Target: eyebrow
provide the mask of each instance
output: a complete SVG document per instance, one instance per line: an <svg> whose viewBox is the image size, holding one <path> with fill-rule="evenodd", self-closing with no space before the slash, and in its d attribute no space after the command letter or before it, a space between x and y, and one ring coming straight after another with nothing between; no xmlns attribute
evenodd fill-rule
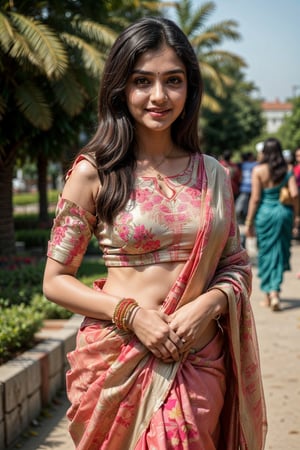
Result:
<svg viewBox="0 0 300 450"><path fill-rule="evenodd" d="M184 74L185 76L185 72L184 70L180 68L175 68L177 69L173 69L166 72L163 72L163 75L181 74ZM147 75L150 76L155 74L155 72L147 71L140 69L135 69L130 73L135 74Z"/></svg>

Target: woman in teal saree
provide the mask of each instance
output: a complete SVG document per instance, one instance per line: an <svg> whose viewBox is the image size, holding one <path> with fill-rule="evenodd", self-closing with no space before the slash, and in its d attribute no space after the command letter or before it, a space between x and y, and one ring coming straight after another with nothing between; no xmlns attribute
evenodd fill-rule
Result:
<svg viewBox="0 0 300 450"><path fill-rule="evenodd" d="M260 286L266 297L264 304L270 306L272 310L277 311L281 308L279 295L285 271L290 270L290 251L294 220L296 226L298 219L298 193L295 178L292 172L288 172L287 166L282 154L281 144L278 140L271 138L265 142L262 154L262 159L259 165L255 167L252 177L252 191L246 223L246 232L249 236L253 235L255 228L258 248L258 275L260 279ZM280 191L283 186L288 186L294 202L290 205L285 205L280 202Z"/></svg>

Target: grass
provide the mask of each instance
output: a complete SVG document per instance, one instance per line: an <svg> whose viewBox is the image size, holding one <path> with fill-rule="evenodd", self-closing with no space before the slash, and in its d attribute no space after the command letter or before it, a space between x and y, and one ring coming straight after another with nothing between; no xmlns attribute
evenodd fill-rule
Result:
<svg viewBox="0 0 300 450"><path fill-rule="evenodd" d="M22 193L17 193L13 195L13 205L16 206L24 206L32 204L37 204L38 202L38 192L26 192ZM59 192L56 190L49 190L48 193L48 199L49 203L56 203L58 199Z"/></svg>

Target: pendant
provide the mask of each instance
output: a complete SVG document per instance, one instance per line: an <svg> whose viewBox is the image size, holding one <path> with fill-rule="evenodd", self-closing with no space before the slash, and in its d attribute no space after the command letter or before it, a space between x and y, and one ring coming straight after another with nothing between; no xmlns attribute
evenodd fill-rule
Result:
<svg viewBox="0 0 300 450"><path fill-rule="evenodd" d="M157 176L158 183L157 181L159 189L162 190L163 190L163 186L164 178L161 174L157 173L156 178Z"/></svg>

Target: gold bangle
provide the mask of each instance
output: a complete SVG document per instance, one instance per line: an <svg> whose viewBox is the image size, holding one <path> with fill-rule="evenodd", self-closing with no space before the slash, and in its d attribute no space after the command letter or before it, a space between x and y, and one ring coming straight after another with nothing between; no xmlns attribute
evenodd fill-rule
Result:
<svg viewBox="0 0 300 450"><path fill-rule="evenodd" d="M252 220L248 219L246 219L245 222L245 226L249 226L249 227L253 225L253 224Z"/></svg>
<svg viewBox="0 0 300 450"><path fill-rule="evenodd" d="M116 326L119 330L129 331L128 324L131 315L134 310L139 307L138 303L134 299L130 298L122 298L117 304L114 310L112 317L112 321Z"/></svg>

